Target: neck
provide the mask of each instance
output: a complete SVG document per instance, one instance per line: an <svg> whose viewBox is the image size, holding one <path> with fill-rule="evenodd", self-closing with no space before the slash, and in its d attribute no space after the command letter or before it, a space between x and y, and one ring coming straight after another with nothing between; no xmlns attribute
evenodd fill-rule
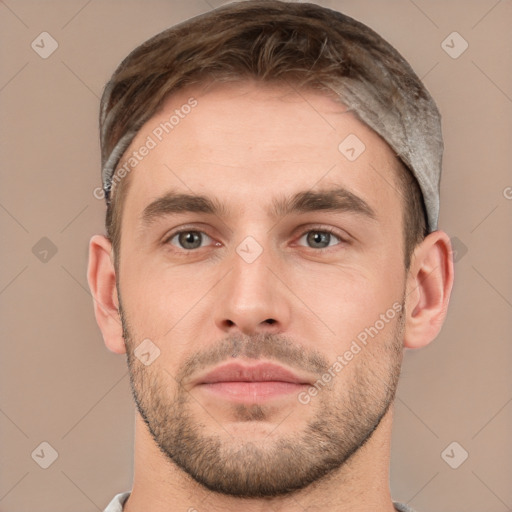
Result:
<svg viewBox="0 0 512 512"><path fill-rule="evenodd" d="M371 437L342 467L304 489L284 496L269 498L244 499L212 492L200 485L171 461L159 450L140 415L136 413L134 478L132 492L124 507L123 512L166 512L177 510L196 512L210 511L235 512L262 512L270 510L277 512L289 512L309 509L327 509L333 512L395 512L392 502L389 487L390 442L393 407L390 408Z"/></svg>

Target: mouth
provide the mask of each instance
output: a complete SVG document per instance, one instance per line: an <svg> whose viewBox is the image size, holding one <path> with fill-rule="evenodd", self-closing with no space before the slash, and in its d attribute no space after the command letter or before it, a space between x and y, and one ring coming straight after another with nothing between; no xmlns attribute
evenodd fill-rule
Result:
<svg viewBox="0 0 512 512"><path fill-rule="evenodd" d="M197 386L204 391L219 398L242 403L250 402L257 403L289 395L296 394L305 388L311 385L311 381L281 366L271 363L262 363L250 366L239 363L229 363L218 367L197 380Z"/></svg>

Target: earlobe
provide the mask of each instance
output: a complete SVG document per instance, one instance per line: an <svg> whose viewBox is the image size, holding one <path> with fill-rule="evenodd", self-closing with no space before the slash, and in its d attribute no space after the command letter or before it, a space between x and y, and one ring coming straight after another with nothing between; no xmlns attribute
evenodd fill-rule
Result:
<svg viewBox="0 0 512 512"><path fill-rule="evenodd" d="M446 316L448 306L454 278L453 262L450 239L444 231L435 231L427 236L415 249L408 274L405 307L406 311L404 345L407 348L420 348L427 345L436 338L440 331Z"/></svg>
<svg viewBox="0 0 512 512"><path fill-rule="evenodd" d="M90 289L93 297L95 317L104 339L105 344L110 351L119 354L126 352L123 336L121 320L118 309L119 305L117 294L115 269L111 257L112 246L110 240L102 235L94 235L89 242L89 258L87 276Z"/></svg>

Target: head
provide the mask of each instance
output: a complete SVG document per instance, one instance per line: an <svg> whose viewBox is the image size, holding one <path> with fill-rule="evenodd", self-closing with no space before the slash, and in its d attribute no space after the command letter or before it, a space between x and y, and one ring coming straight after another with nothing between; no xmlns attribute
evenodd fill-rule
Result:
<svg viewBox="0 0 512 512"><path fill-rule="evenodd" d="M166 30L134 50L118 67L102 96L100 121L107 236L91 240L89 282L96 301L96 315L108 347L117 354L126 352L136 407L161 454L210 490L242 497L275 496L301 489L343 467L368 442L390 410L396 390L404 347L422 347L436 337L446 313L453 273L446 234L437 230L438 198L442 143L438 110L424 86L398 52L367 27L339 13L311 4L259 1L230 4ZM275 362L299 374L302 384L270 399L233 400L214 393L204 383L205 372L234 359L241 362ZM146 365L137 356L137 347L159 356Z"/></svg>

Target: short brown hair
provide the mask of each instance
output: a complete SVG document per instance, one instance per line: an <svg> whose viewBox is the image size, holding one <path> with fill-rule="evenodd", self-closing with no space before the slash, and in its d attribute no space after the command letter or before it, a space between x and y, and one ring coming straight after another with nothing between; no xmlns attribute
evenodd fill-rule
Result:
<svg viewBox="0 0 512 512"><path fill-rule="evenodd" d="M286 83L298 88L324 90L332 94L343 81L361 80L377 89L381 88L383 100L391 110L397 91L406 89L412 100L431 99L420 80L396 50L368 27L338 12L309 3L290 3L277 0L256 0L230 4L186 21L162 32L139 46L124 59L105 88L101 102L100 126L101 132L102 166L113 158L117 165L129 143L147 120L157 113L168 96L188 86L209 81L224 82L248 79L269 83ZM396 185L403 199L404 263L407 270L414 247L428 234L428 222L421 188L406 163L398 154L399 162ZM130 179L129 175L118 181L115 194L111 194L112 182L103 184L107 202L106 229L113 246L116 268L119 260L122 211Z"/></svg>

